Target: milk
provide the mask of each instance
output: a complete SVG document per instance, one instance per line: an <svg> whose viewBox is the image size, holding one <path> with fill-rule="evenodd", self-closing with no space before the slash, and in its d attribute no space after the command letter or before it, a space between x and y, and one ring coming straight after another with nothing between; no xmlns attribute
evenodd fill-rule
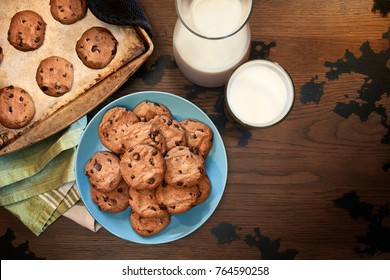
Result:
<svg viewBox="0 0 390 280"><path fill-rule="evenodd" d="M215 87L224 85L227 81L233 70L237 65L248 59L250 47L250 29L248 24L245 24L245 11L239 0L194 0L188 10L188 14L181 17L187 21L187 25L192 28L192 33L179 18L175 26L173 37L173 53L177 64L182 73L190 80L199 85L207 87ZM221 39L207 39L199 36L208 37L228 37ZM200 35L200 36L194 34L194 32ZM230 36L233 32L237 32Z"/></svg>
<svg viewBox="0 0 390 280"><path fill-rule="evenodd" d="M294 89L291 79L285 70L279 65L269 61L263 60L253 60L242 65L236 70L230 79L226 91L226 100L229 111L240 123L253 127L263 127L272 125L283 119L290 109L292 105L294 97Z"/></svg>

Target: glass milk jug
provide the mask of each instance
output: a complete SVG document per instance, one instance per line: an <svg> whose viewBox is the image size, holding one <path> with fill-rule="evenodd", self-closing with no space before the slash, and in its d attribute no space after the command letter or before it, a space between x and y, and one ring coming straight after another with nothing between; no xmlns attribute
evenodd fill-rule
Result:
<svg viewBox="0 0 390 280"><path fill-rule="evenodd" d="M175 26L173 37L173 52L175 60L179 68L183 75L195 84L206 87L217 87L225 85L229 77L237 66L248 59L250 50L251 41L250 30L248 22L252 8L253 0L175 0L178 19Z"/></svg>

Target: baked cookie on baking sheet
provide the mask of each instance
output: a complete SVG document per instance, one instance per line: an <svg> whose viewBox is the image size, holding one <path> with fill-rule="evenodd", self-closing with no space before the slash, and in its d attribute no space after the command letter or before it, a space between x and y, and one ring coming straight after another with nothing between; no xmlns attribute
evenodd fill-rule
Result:
<svg viewBox="0 0 390 280"><path fill-rule="evenodd" d="M142 236L151 236L155 234L156 234L164 229L170 224L170 220L171 218L169 214L167 213L161 217L143 217L139 215L134 211L132 211L130 215L130 221L131 225L135 232Z"/></svg>
<svg viewBox="0 0 390 280"><path fill-rule="evenodd" d="M178 214L186 212L192 208L197 205L197 199L199 196L199 190L196 185L185 187L175 187L168 184L163 183L163 184L159 186L156 190L156 198L160 205L162 205L167 208L168 213L173 214Z"/></svg>
<svg viewBox="0 0 390 280"><path fill-rule="evenodd" d="M178 121L168 117L164 115L156 115L154 118L149 121L151 123L158 127L163 135L164 136L167 148L167 151L176 146L185 146L187 143L185 130L183 129Z"/></svg>
<svg viewBox="0 0 390 280"><path fill-rule="evenodd" d="M206 158L212 146L213 140L213 133L209 126L197 120L191 119L187 119L180 122L180 123L185 130L186 131L187 145L191 147L195 147L204 158Z"/></svg>
<svg viewBox="0 0 390 280"><path fill-rule="evenodd" d="M110 192L114 190L118 185L122 179L120 171L120 162L118 157L114 154L110 152L104 151L99 151L94 154L85 165L85 173L88 177L90 183L92 187L99 191L106 192Z"/></svg>
<svg viewBox="0 0 390 280"><path fill-rule="evenodd" d="M91 186L90 189L90 193L92 201L98 206L101 211L113 213L117 213L121 212L125 210L129 207L129 194L128 190L129 188L127 184L122 180L115 189L109 192L105 192L99 191L95 188Z"/></svg>
<svg viewBox="0 0 390 280"><path fill-rule="evenodd" d="M144 145L136 145L127 150L122 156L120 162L120 171L124 180L126 181L128 185L137 190L150 190L155 188L162 183L166 169L165 162L161 153L157 148L148 145Z"/></svg>
<svg viewBox="0 0 390 280"><path fill-rule="evenodd" d="M128 129L131 125L139 121L135 114L131 111L123 107L114 107L107 111L104 115L99 125L98 130L98 134L101 141L104 146L110 150L116 153L120 153L124 148L122 145L122 140L132 137L131 133Z"/></svg>
<svg viewBox="0 0 390 280"><path fill-rule="evenodd" d="M184 187L191 186L197 184L206 172L204 161L203 157L198 153L196 149L185 146L177 146L168 151L164 158L166 165L166 170L165 174L164 179L167 183L175 187Z"/></svg>
<svg viewBox="0 0 390 280"><path fill-rule="evenodd" d="M107 29L102 27L92 27L84 32L81 37L76 44L76 51L78 56L84 65L92 69L101 69L107 66L114 58L117 52L117 48L118 42L111 32Z"/></svg>
<svg viewBox="0 0 390 280"><path fill-rule="evenodd" d="M87 0L50 0L50 12L54 19L63 24L72 24L85 17L87 10Z"/></svg>
<svg viewBox="0 0 390 280"><path fill-rule="evenodd" d="M46 28L46 24L42 17L37 13L33 11L29 10L25 10L16 13L12 18L10 24L7 38L10 44L17 49L25 52L34 50L39 48L44 42Z"/></svg>
<svg viewBox="0 0 390 280"><path fill-rule="evenodd" d="M73 66L70 62L65 59L61 57L55 56L51 56L41 61L37 69L36 74L36 80L38 85L42 91L46 94L50 96L57 97L61 96L69 91L72 87L73 82L74 78L74 71Z"/></svg>
<svg viewBox="0 0 390 280"><path fill-rule="evenodd" d="M122 146L121 153L125 152L125 151L134 146L139 144L143 144L150 145L157 148L163 155L166 153L167 148L165 139L159 128L151 123L147 122L138 122L133 124L127 128L127 133L132 137L129 137L122 139Z"/></svg>
<svg viewBox="0 0 390 280"><path fill-rule="evenodd" d="M172 118L171 112L169 110L165 105L149 101L146 100L139 103L133 108L133 112L137 115L140 120L141 121L145 122L150 120L156 116L157 115L164 115L170 118Z"/></svg>
<svg viewBox="0 0 390 280"><path fill-rule="evenodd" d="M28 92L21 88L12 86L5 87L0 89L0 124L5 127L13 129L17 129L21 128L25 126L34 118L35 112L35 107L34 102L32 98Z"/></svg>
<svg viewBox="0 0 390 280"><path fill-rule="evenodd" d="M143 217L164 217L167 213L166 208L162 205L159 204L156 198L156 189L150 190L144 190L140 191L136 190L130 186L129 189L129 203L133 211L139 215Z"/></svg>

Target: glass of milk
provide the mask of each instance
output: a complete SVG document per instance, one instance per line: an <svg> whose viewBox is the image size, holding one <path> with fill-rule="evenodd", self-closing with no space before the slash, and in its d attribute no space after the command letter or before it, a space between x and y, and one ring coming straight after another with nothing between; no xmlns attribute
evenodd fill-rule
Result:
<svg viewBox="0 0 390 280"><path fill-rule="evenodd" d="M248 59L251 44L250 31L248 21L252 10L253 0L175 0L176 8L178 19L175 26L173 37L173 52L175 60L180 70L189 80L198 85L206 87L217 87L225 85L233 70L240 64Z"/></svg>
<svg viewBox="0 0 390 280"><path fill-rule="evenodd" d="M225 111L227 118L240 127L251 128L258 128L271 126L281 121L288 113L293 105L294 97L294 86L291 78L284 68L278 64L268 60L259 59L244 63L236 69L230 78L226 87L225 96Z"/></svg>

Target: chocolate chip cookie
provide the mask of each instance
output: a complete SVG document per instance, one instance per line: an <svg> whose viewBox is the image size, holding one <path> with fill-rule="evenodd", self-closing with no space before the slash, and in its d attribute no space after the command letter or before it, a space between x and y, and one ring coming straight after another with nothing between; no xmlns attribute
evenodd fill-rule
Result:
<svg viewBox="0 0 390 280"><path fill-rule="evenodd" d="M209 197L211 189L211 183L207 174L194 186L198 187L199 193L196 203L196 205L198 205L202 203Z"/></svg>
<svg viewBox="0 0 390 280"><path fill-rule="evenodd" d="M99 125L98 130L98 134L101 141L103 145L113 152L118 153L124 152L125 148L122 144L124 139L128 139L132 137L131 131L127 130L131 125L139 121L136 116L133 112L122 107L114 107L107 111L104 115L102 120Z"/></svg>
<svg viewBox="0 0 390 280"><path fill-rule="evenodd" d="M166 170L164 180L169 184L176 187L186 187L191 186L197 184L206 172L203 157L198 153L196 149L185 146L178 146L173 148L165 155L164 159L166 163Z"/></svg>
<svg viewBox="0 0 390 280"><path fill-rule="evenodd" d="M124 138L122 140L122 144L121 153L125 152L125 151L134 146L139 144L143 144L150 145L157 148L163 155L166 153L167 148L165 139L160 129L151 123L147 122L139 122L133 124L127 128L127 132L130 137Z"/></svg>
<svg viewBox="0 0 390 280"><path fill-rule="evenodd" d="M66 93L71 89L73 83L74 75L74 71L73 66L70 62L65 59L61 57L55 56L51 56L41 61L37 69L36 74L36 80L38 85L42 91L46 94L50 96L57 97L61 96Z"/></svg>
<svg viewBox="0 0 390 280"><path fill-rule="evenodd" d="M117 213L121 212L125 210L129 207L129 193L128 189L129 189L128 185L122 180L116 188L111 191L107 192L98 191L97 189L91 186L90 189L90 193L92 201L97 205L101 211L113 213Z"/></svg>
<svg viewBox="0 0 390 280"><path fill-rule="evenodd" d="M83 33L81 37L76 44L76 51L78 56L84 65L92 69L101 69L107 66L114 58L117 52L117 48L118 42L111 32L107 29L102 27L92 27Z"/></svg>
<svg viewBox="0 0 390 280"><path fill-rule="evenodd" d="M134 211L132 211L130 215L130 221L131 225L135 232L142 236L150 236L154 235L165 229L170 223L171 216L167 213L164 216L160 217L143 217L139 215Z"/></svg>
<svg viewBox="0 0 390 280"><path fill-rule="evenodd" d="M29 10L25 10L17 13L12 17L8 32L8 36L7 38L10 44L17 49L25 52L34 50L38 48L43 45L44 41L46 28L46 24L42 17L37 13L33 11Z"/></svg>
<svg viewBox="0 0 390 280"><path fill-rule="evenodd" d="M178 214L186 212L193 207L197 205L197 199L199 196L199 190L196 185L185 187L175 187L164 183L156 189L156 198L160 205L167 208L168 213L173 214Z"/></svg>
<svg viewBox="0 0 390 280"><path fill-rule="evenodd" d="M178 121L168 117L164 115L156 115L154 118L149 121L151 123L158 127L163 135L165 139L168 152L171 148L172 148L176 146L185 146L187 143L185 130L183 129Z"/></svg>
<svg viewBox="0 0 390 280"><path fill-rule="evenodd" d="M138 104L133 108L133 112L137 115L140 120L144 122L148 121L155 117L157 115L164 115L170 118L172 118L171 112L169 110L165 105L149 101L145 100L147 101L143 101Z"/></svg>
<svg viewBox="0 0 390 280"><path fill-rule="evenodd" d="M137 190L150 190L155 188L162 183L166 167L162 154L154 147L147 145L135 145L126 151L122 156L120 162L120 171L124 180L126 181L129 186Z"/></svg>
<svg viewBox="0 0 390 280"><path fill-rule="evenodd" d="M10 86L0 89L0 124L8 128L14 129L18 129L23 127L27 125L33 118L35 114L35 107L34 102L32 98L28 92L21 88L12 86Z"/></svg>
<svg viewBox="0 0 390 280"><path fill-rule="evenodd" d="M54 19L63 24L72 24L85 17L87 10L87 0L50 0L50 11Z"/></svg>
<svg viewBox="0 0 390 280"><path fill-rule="evenodd" d="M206 158L212 146L213 140L213 132L209 126L197 120L191 119L187 119L180 122L180 123L186 132L187 144L188 146L196 148L203 157Z"/></svg>
<svg viewBox="0 0 390 280"><path fill-rule="evenodd" d="M118 157L114 154L110 152L104 151L99 151L94 154L90 159L85 166L85 174L88 176L91 186L97 190L103 192L110 192L114 190L118 185L122 179L120 171L120 162Z"/></svg>
<svg viewBox="0 0 390 280"><path fill-rule="evenodd" d="M136 190L130 186L129 191L129 203L133 211L137 213L140 217L164 217L167 212L164 206L159 204L156 198L155 189L151 190L144 190L140 191Z"/></svg>

